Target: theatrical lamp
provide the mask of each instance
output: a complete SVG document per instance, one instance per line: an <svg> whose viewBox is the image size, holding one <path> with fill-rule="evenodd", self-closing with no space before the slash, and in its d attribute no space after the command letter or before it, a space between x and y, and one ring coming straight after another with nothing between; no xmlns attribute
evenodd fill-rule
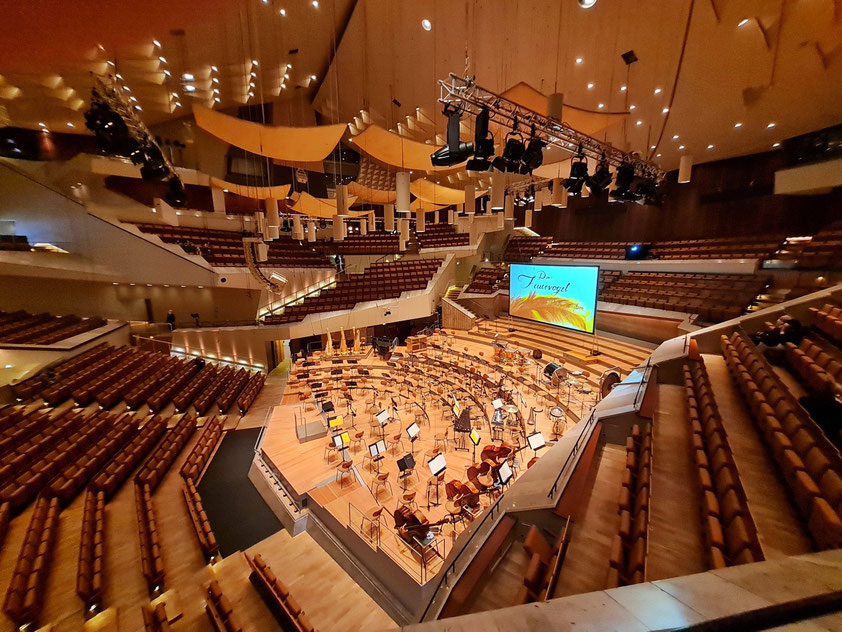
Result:
<svg viewBox="0 0 842 632"><path fill-rule="evenodd" d="M585 177L585 184L593 195L599 195L610 186L613 177L610 171L608 162L604 154L603 154L599 163L593 174Z"/></svg>
<svg viewBox="0 0 842 632"><path fill-rule="evenodd" d="M518 131L518 122L515 116L512 131L507 134L505 144L502 155L495 158L492 162L493 167L498 170L513 173L519 173L520 169L520 163L525 151L525 147L523 137Z"/></svg>
<svg viewBox="0 0 842 632"><path fill-rule="evenodd" d="M474 152L474 147L473 143L466 143L460 142L460 128L461 110L445 106L444 114L448 116L447 137L447 145L438 150L431 155L431 162L433 166L450 166L458 164L468 159Z"/></svg>
<svg viewBox="0 0 842 632"><path fill-rule="evenodd" d="M588 176L587 165L587 161L580 148L579 152L575 157L571 164L569 177L565 179L563 183L570 195L576 195L580 194L586 178Z"/></svg>
<svg viewBox="0 0 842 632"><path fill-rule="evenodd" d="M637 196L632 192L631 188L634 182L635 174L634 165L629 162L625 162L617 168L616 177L616 189L610 193L610 196L619 200L634 201Z"/></svg>
<svg viewBox="0 0 842 632"><path fill-rule="evenodd" d="M519 170L519 174L531 174L533 170L541 166L543 162L543 149L547 144L535 136L535 127L533 124L531 137L521 157L521 164Z"/></svg>
<svg viewBox="0 0 842 632"><path fill-rule="evenodd" d="M652 178L642 178L638 183L636 191L638 196L637 203L644 205L660 206L663 204L664 192L662 187Z"/></svg>
<svg viewBox="0 0 842 632"><path fill-rule="evenodd" d="M471 171L487 171L491 169L491 164L490 157L494 155L494 142L493 137L489 133L489 122L490 114L488 108L483 108L480 113L476 116L475 125L474 148L474 157L467 162L466 170Z"/></svg>

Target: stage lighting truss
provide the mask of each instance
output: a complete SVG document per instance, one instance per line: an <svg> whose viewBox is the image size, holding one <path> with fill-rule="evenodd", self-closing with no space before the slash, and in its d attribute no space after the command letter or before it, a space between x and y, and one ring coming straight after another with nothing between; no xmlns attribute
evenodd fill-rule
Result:
<svg viewBox="0 0 842 632"><path fill-rule="evenodd" d="M549 147L557 147L572 154L581 153L596 165L603 161L615 169L625 164L632 164L636 176L658 183L664 179L665 171L656 165L644 160L638 155L625 152L586 134L579 132L565 124L517 104L476 84L474 78L461 77L451 72L447 80L439 80L440 93L439 102L447 107L456 108L465 114L476 117L484 110L488 111L491 120L504 127L512 129L518 125L530 127L535 131L531 136Z"/></svg>
<svg viewBox="0 0 842 632"><path fill-rule="evenodd" d="M163 159L167 174L163 179L178 177L175 169L144 123L139 117L135 109L125 96L125 92L116 78L110 75L95 75L95 85L92 93L91 104L92 109L98 104L105 106L118 115L122 119L129 131L130 136L137 142L140 148L156 148Z"/></svg>

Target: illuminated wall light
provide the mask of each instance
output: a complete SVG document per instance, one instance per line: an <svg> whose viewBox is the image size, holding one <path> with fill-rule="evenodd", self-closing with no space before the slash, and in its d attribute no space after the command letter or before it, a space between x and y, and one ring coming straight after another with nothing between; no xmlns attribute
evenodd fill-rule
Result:
<svg viewBox="0 0 842 632"><path fill-rule="evenodd" d="M429 19L425 18L421 21L422 28L426 31L430 31L432 27L431 22Z"/></svg>
<svg viewBox="0 0 842 632"><path fill-rule="evenodd" d="M643 122L642 120L638 120L636 123L637 126L642 126Z"/></svg>
<svg viewBox="0 0 842 632"><path fill-rule="evenodd" d="M736 129L741 128L743 124L740 122L736 123L734 125L735 130Z"/></svg>
<svg viewBox="0 0 842 632"><path fill-rule="evenodd" d="M212 79L212 83L217 84L219 84L219 79L215 77Z"/></svg>
<svg viewBox="0 0 842 632"><path fill-rule="evenodd" d="M67 127L72 128L74 128L74 124L70 122L68 122L67 125Z"/></svg>
<svg viewBox="0 0 842 632"><path fill-rule="evenodd" d="M620 91L623 92L627 91L627 86L625 85L623 85L620 87Z"/></svg>
<svg viewBox="0 0 842 632"><path fill-rule="evenodd" d="M714 145L713 144L709 144L707 147L708 150L710 150L714 148Z"/></svg>
<svg viewBox="0 0 842 632"><path fill-rule="evenodd" d="M589 89L593 89L595 84L591 82L587 84L587 88Z"/></svg>
<svg viewBox="0 0 842 632"><path fill-rule="evenodd" d="M772 145L772 148L776 148L780 147L780 143L778 142L777 142Z"/></svg>
<svg viewBox="0 0 842 632"><path fill-rule="evenodd" d="M319 7L319 3L318 0L313 0L312 3L311 3L314 8L318 8Z"/></svg>
<svg viewBox="0 0 842 632"><path fill-rule="evenodd" d="M749 22L749 18L743 18L737 23L738 28L743 26L747 24Z"/></svg>
<svg viewBox="0 0 842 632"><path fill-rule="evenodd" d="M190 73L183 73L182 76L182 80L187 81L193 81L194 79L194 75Z"/></svg>
<svg viewBox="0 0 842 632"><path fill-rule="evenodd" d="M279 14L283 17L287 16L286 15L286 10L282 8L281 10L280 8Z"/></svg>
<svg viewBox="0 0 842 632"><path fill-rule="evenodd" d="M662 91L662 89L661 88L657 88L654 90L654 94L657 95L661 93Z"/></svg>
<svg viewBox="0 0 842 632"><path fill-rule="evenodd" d="M161 44L157 39L153 39L153 43L155 47L160 48L161 48Z"/></svg>
<svg viewBox="0 0 842 632"><path fill-rule="evenodd" d="M657 154L656 155L657 159L658 158L662 157L662 155L663 154L659 153Z"/></svg>
<svg viewBox="0 0 842 632"><path fill-rule="evenodd" d="M604 107L604 103L599 103L597 107L600 109L603 109Z"/></svg>
<svg viewBox="0 0 842 632"><path fill-rule="evenodd" d="M629 106L629 110L631 111L636 109L636 105L632 104Z"/></svg>
<svg viewBox="0 0 842 632"><path fill-rule="evenodd" d="M289 79L289 74L287 73L285 73L284 76L285 79Z"/></svg>
<svg viewBox="0 0 842 632"><path fill-rule="evenodd" d="M685 145L680 145L679 148L679 150L683 150L685 149Z"/></svg>
<svg viewBox="0 0 842 632"><path fill-rule="evenodd" d="M664 107L662 110L662 114L665 114L669 112L669 108L668 107Z"/></svg>
<svg viewBox="0 0 842 632"><path fill-rule="evenodd" d="M166 77L171 77L171 75L170 71L166 70L163 71Z"/></svg>
<svg viewBox="0 0 842 632"><path fill-rule="evenodd" d="M158 56L160 57L158 58L161 63L167 63L167 59L162 56Z"/></svg>
<svg viewBox="0 0 842 632"><path fill-rule="evenodd" d="M195 86L189 84L184 86L184 88L186 92L191 93L195 92Z"/></svg>
<svg viewBox="0 0 842 632"><path fill-rule="evenodd" d="M656 145L651 145L650 148L652 150L656 149Z"/></svg>
<svg viewBox="0 0 842 632"><path fill-rule="evenodd" d="M217 72L218 70L217 66L213 65L212 64L211 69L213 72Z"/></svg>
<svg viewBox="0 0 842 632"><path fill-rule="evenodd" d="M766 125L767 129L771 129L775 127L776 124L773 122L771 122Z"/></svg>
<svg viewBox="0 0 842 632"><path fill-rule="evenodd" d="M582 57L578 57L575 59L575 63L577 64L581 64L583 63L583 59Z"/></svg>
<svg viewBox="0 0 842 632"><path fill-rule="evenodd" d="M674 139L672 140L676 140L679 139L679 135L677 134L676 134L672 137Z"/></svg>
<svg viewBox="0 0 842 632"><path fill-rule="evenodd" d="M315 81L317 77L315 76L317 75L311 75L310 78L311 80Z"/></svg>

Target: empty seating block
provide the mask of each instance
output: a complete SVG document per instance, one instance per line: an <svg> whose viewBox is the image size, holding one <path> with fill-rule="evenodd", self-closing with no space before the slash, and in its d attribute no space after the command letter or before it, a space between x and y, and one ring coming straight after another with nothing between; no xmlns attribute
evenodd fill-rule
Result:
<svg viewBox="0 0 842 632"><path fill-rule="evenodd" d="M174 428L168 432L157 448L151 453L135 476L135 483L142 485L148 485L152 491L156 488L194 431L196 424L195 418L189 415L184 415L178 422Z"/></svg>
<svg viewBox="0 0 842 632"><path fill-rule="evenodd" d="M393 254L399 252L399 235L391 233L379 232L369 232L365 235L350 235L339 241L322 242L317 246L317 250L325 254Z"/></svg>
<svg viewBox="0 0 842 632"><path fill-rule="evenodd" d="M842 223L836 222L818 232L802 250L798 257L797 266L803 268L835 268L839 266L840 258L842 258Z"/></svg>
<svg viewBox="0 0 842 632"><path fill-rule="evenodd" d="M58 499L41 496L35 505L4 601L3 610L15 623L21 626L31 623L36 627L39 614L43 607L45 587L50 566L57 532L60 508Z"/></svg>
<svg viewBox="0 0 842 632"><path fill-rule="evenodd" d="M222 437L223 432L224 418L214 416L205 423L202 433L187 458L180 471L181 475L187 480L197 481L211 456Z"/></svg>
<svg viewBox="0 0 842 632"><path fill-rule="evenodd" d="M469 293L488 294L492 294L498 290L508 286L506 270L502 268L493 267L495 268L480 268L475 274L471 282L468 286L465 291Z"/></svg>
<svg viewBox="0 0 842 632"><path fill-rule="evenodd" d="M445 223L439 223L437 224L427 224L424 231L416 233L419 245L419 248L423 249L466 246L470 245L470 235L467 233L457 233L455 229L452 225Z"/></svg>
<svg viewBox="0 0 842 632"><path fill-rule="evenodd" d="M827 303L821 309L809 308L814 318L814 326L837 343L842 343L842 306Z"/></svg>
<svg viewBox="0 0 842 632"><path fill-rule="evenodd" d="M732 377L742 393L754 421L781 473L782 478L816 546L821 549L839 547L842 530L842 464L839 454L820 429L775 375L772 369L750 341L737 331L730 336L721 335L721 349Z"/></svg>
<svg viewBox="0 0 842 632"><path fill-rule="evenodd" d="M415 290L424 290L441 265L442 259L430 259L400 260L393 262L378 262L368 266L362 274L350 274L346 280L339 280L334 287L322 291L318 296L305 298L302 303L286 307L282 313L267 316L263 321L267 324L280 324L300 321L310 314L317 313L353 309L357 303L399 297L403 292Z"/></svg>
<svg viewBox="0 0 842 632"><path fill-rule="evenodd" d="M504 250L503 259L507 262L528 262L534 257L539 255L551 244L552 238L548 237L517 235L512 235L507 242Z"/></svg>
<svg viewBox="0 0 842 632"><path fill-rule="evenodd" d="M704 362L700 360L684 365L684 380L685 394L692 435L692 446L699 479L701 504L700 517L707 550L709 567L716 568L764 559L756 530L711 387Z"/></svg>
<svg viewBox="0 0 842 632"><path fill-rule="evenodd" d="M632 246L635 242L603 241L582 242L570 241L555 242L544 252L543 256L549 258L605 259L616 260L621 260L625 258L626 247Z"/></svg>
<svg viewBox="0 0 842 632"><path fill-rule="evenodd" d="M82 523L77 570L76 591L88 610L97 610L101 604L103 591L104 546L105 494L101 491L89 490L86 495Z"/></svg>
<svg viewBox="0 0 842 632"><path fill-rule="evenodd" d="M651 252L652 258L665 259L756 259L765 260L771 258L784 241L785 235L761 235L723 238L682 240L658 242L652 246Z"/></svg>
<svg viewBox="0 0 842 632"><path fill-rule="evenodd" d="M620 519L620 530L613 540L609 562L608 587L613 587L643 582L645 577L646 550L648 533L649 503L649 490L651 474L652 446L652 433L651 424L647 424L642 431L636 424L626 442L626 466L618 500Z"/></svg>
<svg viewBox="0 0 842 632"><path fill-rule="evenodd" d="M171 630L164 602L159 602L153 607L141 607L144 623L145 632L168 632Z"/></svg>
<svg viewBox="0 0 842 632"><path fill-rule="evenodd" d="M93 479L90 484L92 489L104 492L106 500L112 496L129 476L137 465L155 445L166 431L167 425L167 418L156 416L142 427L133 438Z"/></svg>
<svg viewBox="0 0 842 632"><path fill-rule="evenodd" d="M145 483L135 485L136 508L140 546L142 572L151 594L160 594L164 589L165 574L151 494L150 486Z"/></svg>
<svg viewBox="0 0 842 632"><path fill-rule="evenodd" d="M193 480L188 478L183 489L183 494L191 520L201 548L204 554L206 559L213 559L219 552L218 545L211 527L202 505L201 499Z"/></svg>
<svg viewBox="0 0 842 632"><path fill-rule="evenodd" d="M644 307L692 313L696 313L701 320L712 322L738 317L765 287L768 281L765 277L758 277L751 275L735 275L672 273L627 272L606 287L600 296L601 300Z"/></svg>
<svg viewBox="0 0 842 632"><path fill-rule="evenodd" d="M842 395L842 363L835 359L809 338L805 337L798 346L790 342L786 343L786 358L791 367L797 372L807 385L809 391L816 395L823 395L838 396Z"/></svg>
<svg viewBox="0 0 842 632"><path fill-rule="evenodd" d="M91 330L104 326L106 321L97 317L83 319L76 315L56 316L46 313L33 315L21 310L13 313L0 312L0 341L7 344L40 345L50 345Z"/></svg>
<svg viewBox="0 0 842 632"><path fill-rule="evenodd" d="M243 390L238 397L236 401L237 406L241 415L243 415L248 411L265 383L265 375L260 372L254 372Z"/></svg>
<svg viewBox="0 0 842 632"><path fill-rule="evenodd" d="M249 578L256 587L264 600L284 630L291 630L297 632L315 632L314 628L300 606L290 593L288 587L274 573L258 553L252 558L248 554L244 554L252 570Z"/></svg>
<svg viewBox="0 0 842 632"><path fill-rule="evenodd" d="M219 632L242 632L243 629L233 611L233 608L230 602L222 592L218 582L215 580L209 584L207 591L206 612L215 630Z"/></svg>

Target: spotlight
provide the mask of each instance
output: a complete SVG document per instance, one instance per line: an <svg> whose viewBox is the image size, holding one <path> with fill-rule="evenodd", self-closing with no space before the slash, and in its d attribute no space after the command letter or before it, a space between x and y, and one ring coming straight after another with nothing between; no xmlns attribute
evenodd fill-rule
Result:
<svg viewBox="0 0 842 632"><path fill-rule="evenodd" d="M519 170L519 174L531 174L533 170L541 166L543 162L543 149L546 145L544 142L535 136L535 127L533 124L532 135L525 149L521 158L521 164Z"/></svg>
<svg viewBox="0 0 842 632"><path fill-rule="evenodd" d="M444 112L448 117L447 140L447 145L438 150L431 155L431 163L435 166L450 166L461 163L470 157L474 151L473 143L466 143L460 142L459 124L461 117L461 110L446 106Z"/></svg>
<svg viewBox="0 0 842 632"><path fill-rule="evenodd" d="M488 127L490 114L487 108L483 108L476 118L475 123L474 152L474 157L467 162L466 169L469 171L487 171L491 169L491 162L489 158L494 155L494 142L493 137L489 133Z"/></svg>
<svg viewBox="0 0 842 632"><path fill-rule="evenodd" d="M637 195L632 192L631 188L634 182L635 176L634 166L630 162L626 162L617 168L616 179L616 189L610 193L611 197L618 200L633 201L637 199Z"/></svg>
<svg viewBox="0 0 842 632"><path fill-rule="evenodd" d="M596 4L597 0L578 0L578 4L583 8L586 9L591 8Z"/></svg>
<svg viewBox="0 0 842 632"><path fill-rule="evenodd" d="M579 152L576 156L571 164L570 175L563 183L570 195L575 195L580 194L586 178L588 176L587 167L587 161L580 147Z"/></svg>
<svg viewBox="0 0 842 632"><path fill-rule="evenodd" d="M163 180L169 173L169 169L160 150L153 146L150 146L144 149L144 155L143 163L140 170L142 179L147 180Z"/></svg>
<svg viewBox="0 0 842 632"><path fill-rule="evenodd" d="M517 174L520 170L520 163L526 149L524 144L522 135L518 131L518 124L517 119L515 117L512 130L506 137L506 141L502 155L494 159L492 163L493 167L498 170Z"/></svg>
<svg viewBox="0 0 842 632"><path fill-rule="evenodd" d="M609 165L604 153L597 167L593 174L585 177L585 184L593 195L599 195L610 186L612 179L612 175L609 169Z"/></svg>

